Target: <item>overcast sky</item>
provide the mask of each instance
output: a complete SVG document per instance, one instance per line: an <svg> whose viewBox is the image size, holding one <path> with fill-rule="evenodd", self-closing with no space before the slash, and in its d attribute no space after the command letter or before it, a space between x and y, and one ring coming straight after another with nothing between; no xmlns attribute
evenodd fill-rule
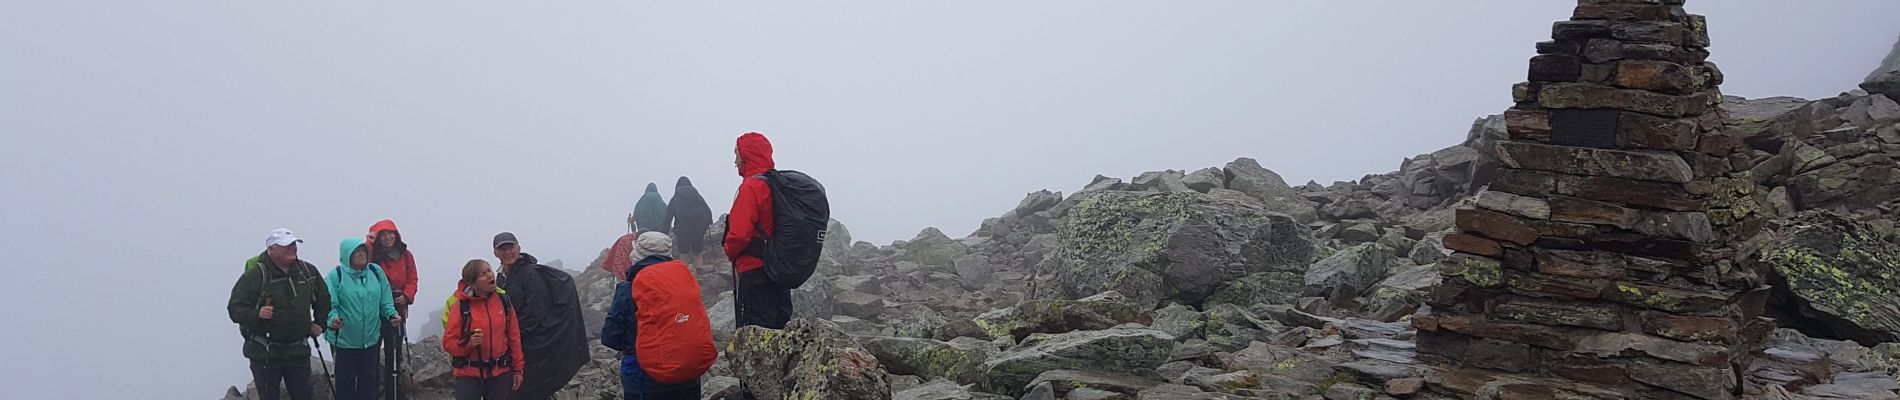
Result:
<svg viewBox="0 0 1900 400"><path fill-rule="evenodd" d="M13 398L209 398L249 380L238 336L222 310L232 282L272 228L290 227L309 240L301 255L324 269L335 265L335 244L383 217L395 218L421 261L424 304L446 297L462 261L489 255L489 236L512 229L530 254L583 266L625 229L623 219L645 184L692 176L715 209L724 211L739 180L731 167L733 139L744 131L759 130L774 139L782 167L807 171L828 185L835 214L860 239L886 245L932 225L960 238L1038 188L1072 192L1097 173L1126 178L1147 170L1203 168L1250 156L1294 182L1345 180L1396 169L1403 158L1460 142L1473 118L1503 110L1534 49L1574 3L1566 1L1206 1L666 2L405 2L12 1L0 4L0 245L7 274L0 281L0 385ZM1853 88L1900 36L1900 1L1698 0L1690 9L1707 15L1731 95L1825 97Z"/></svg>

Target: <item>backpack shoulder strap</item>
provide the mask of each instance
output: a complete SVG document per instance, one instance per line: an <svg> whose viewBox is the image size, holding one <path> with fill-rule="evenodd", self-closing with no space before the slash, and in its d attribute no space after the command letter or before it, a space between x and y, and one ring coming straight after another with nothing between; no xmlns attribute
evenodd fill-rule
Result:
<svg viewBox="0 0 1900 400"><path fill-rule="evenodd" d="M465 340L470 335L471 331L470 325L472 324L469 301L465 300L457 301L462 323L461 332Z"/></svg>

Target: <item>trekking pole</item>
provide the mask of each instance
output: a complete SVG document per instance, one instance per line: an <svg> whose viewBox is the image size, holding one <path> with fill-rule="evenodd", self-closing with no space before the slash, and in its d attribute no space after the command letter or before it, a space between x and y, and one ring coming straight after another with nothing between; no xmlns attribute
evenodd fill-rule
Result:
<svg viewBox="0 0 1900 400"><path fill-rule="evenodd" d="M396 346L394 351L390 354L395 358L389 361L391 366L390 381L388 385L388 400L398 400L401 394L402 372L403 364L406 359L403 354L406 349L406 326L397 325L395 335L396 340L391 346Z"/></svg>
<svg viewBox="0 0 1900 400"><path fill-rule="evenodd" d="M327 360L323 357L321 345L316 336L312 336L308 339L312 343L314 352L316 353L320 361L324 374L326 386L330 388L333 399L336 393L336 391L334 383Z"/></svg>

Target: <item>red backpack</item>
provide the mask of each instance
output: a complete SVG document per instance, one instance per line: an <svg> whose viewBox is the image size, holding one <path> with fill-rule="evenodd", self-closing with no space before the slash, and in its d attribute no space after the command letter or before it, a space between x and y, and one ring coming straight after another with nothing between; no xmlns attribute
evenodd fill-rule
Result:
<svg viewBox="0 0 1900 400"><path fill-rule="evenodd" d="M717 349L714 344L708 315L701 299L698 283L686 264L675 260L648 266L638 271L631 283L631 296L636 308L637 334L635 344L640 367L657 382L669 384L692 382L708 371L717 359Z"/></svg>

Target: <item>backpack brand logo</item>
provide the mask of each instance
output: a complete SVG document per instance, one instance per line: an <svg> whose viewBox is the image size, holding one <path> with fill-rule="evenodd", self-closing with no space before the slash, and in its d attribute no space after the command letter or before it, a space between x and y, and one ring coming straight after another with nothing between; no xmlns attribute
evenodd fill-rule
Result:
<svg viewBox="0 0 1900 400"><path fill-rule="evenodd" d="M683 313L679 313L676 318L676 324L684 324L690 320L690 315Z"/></svg>

